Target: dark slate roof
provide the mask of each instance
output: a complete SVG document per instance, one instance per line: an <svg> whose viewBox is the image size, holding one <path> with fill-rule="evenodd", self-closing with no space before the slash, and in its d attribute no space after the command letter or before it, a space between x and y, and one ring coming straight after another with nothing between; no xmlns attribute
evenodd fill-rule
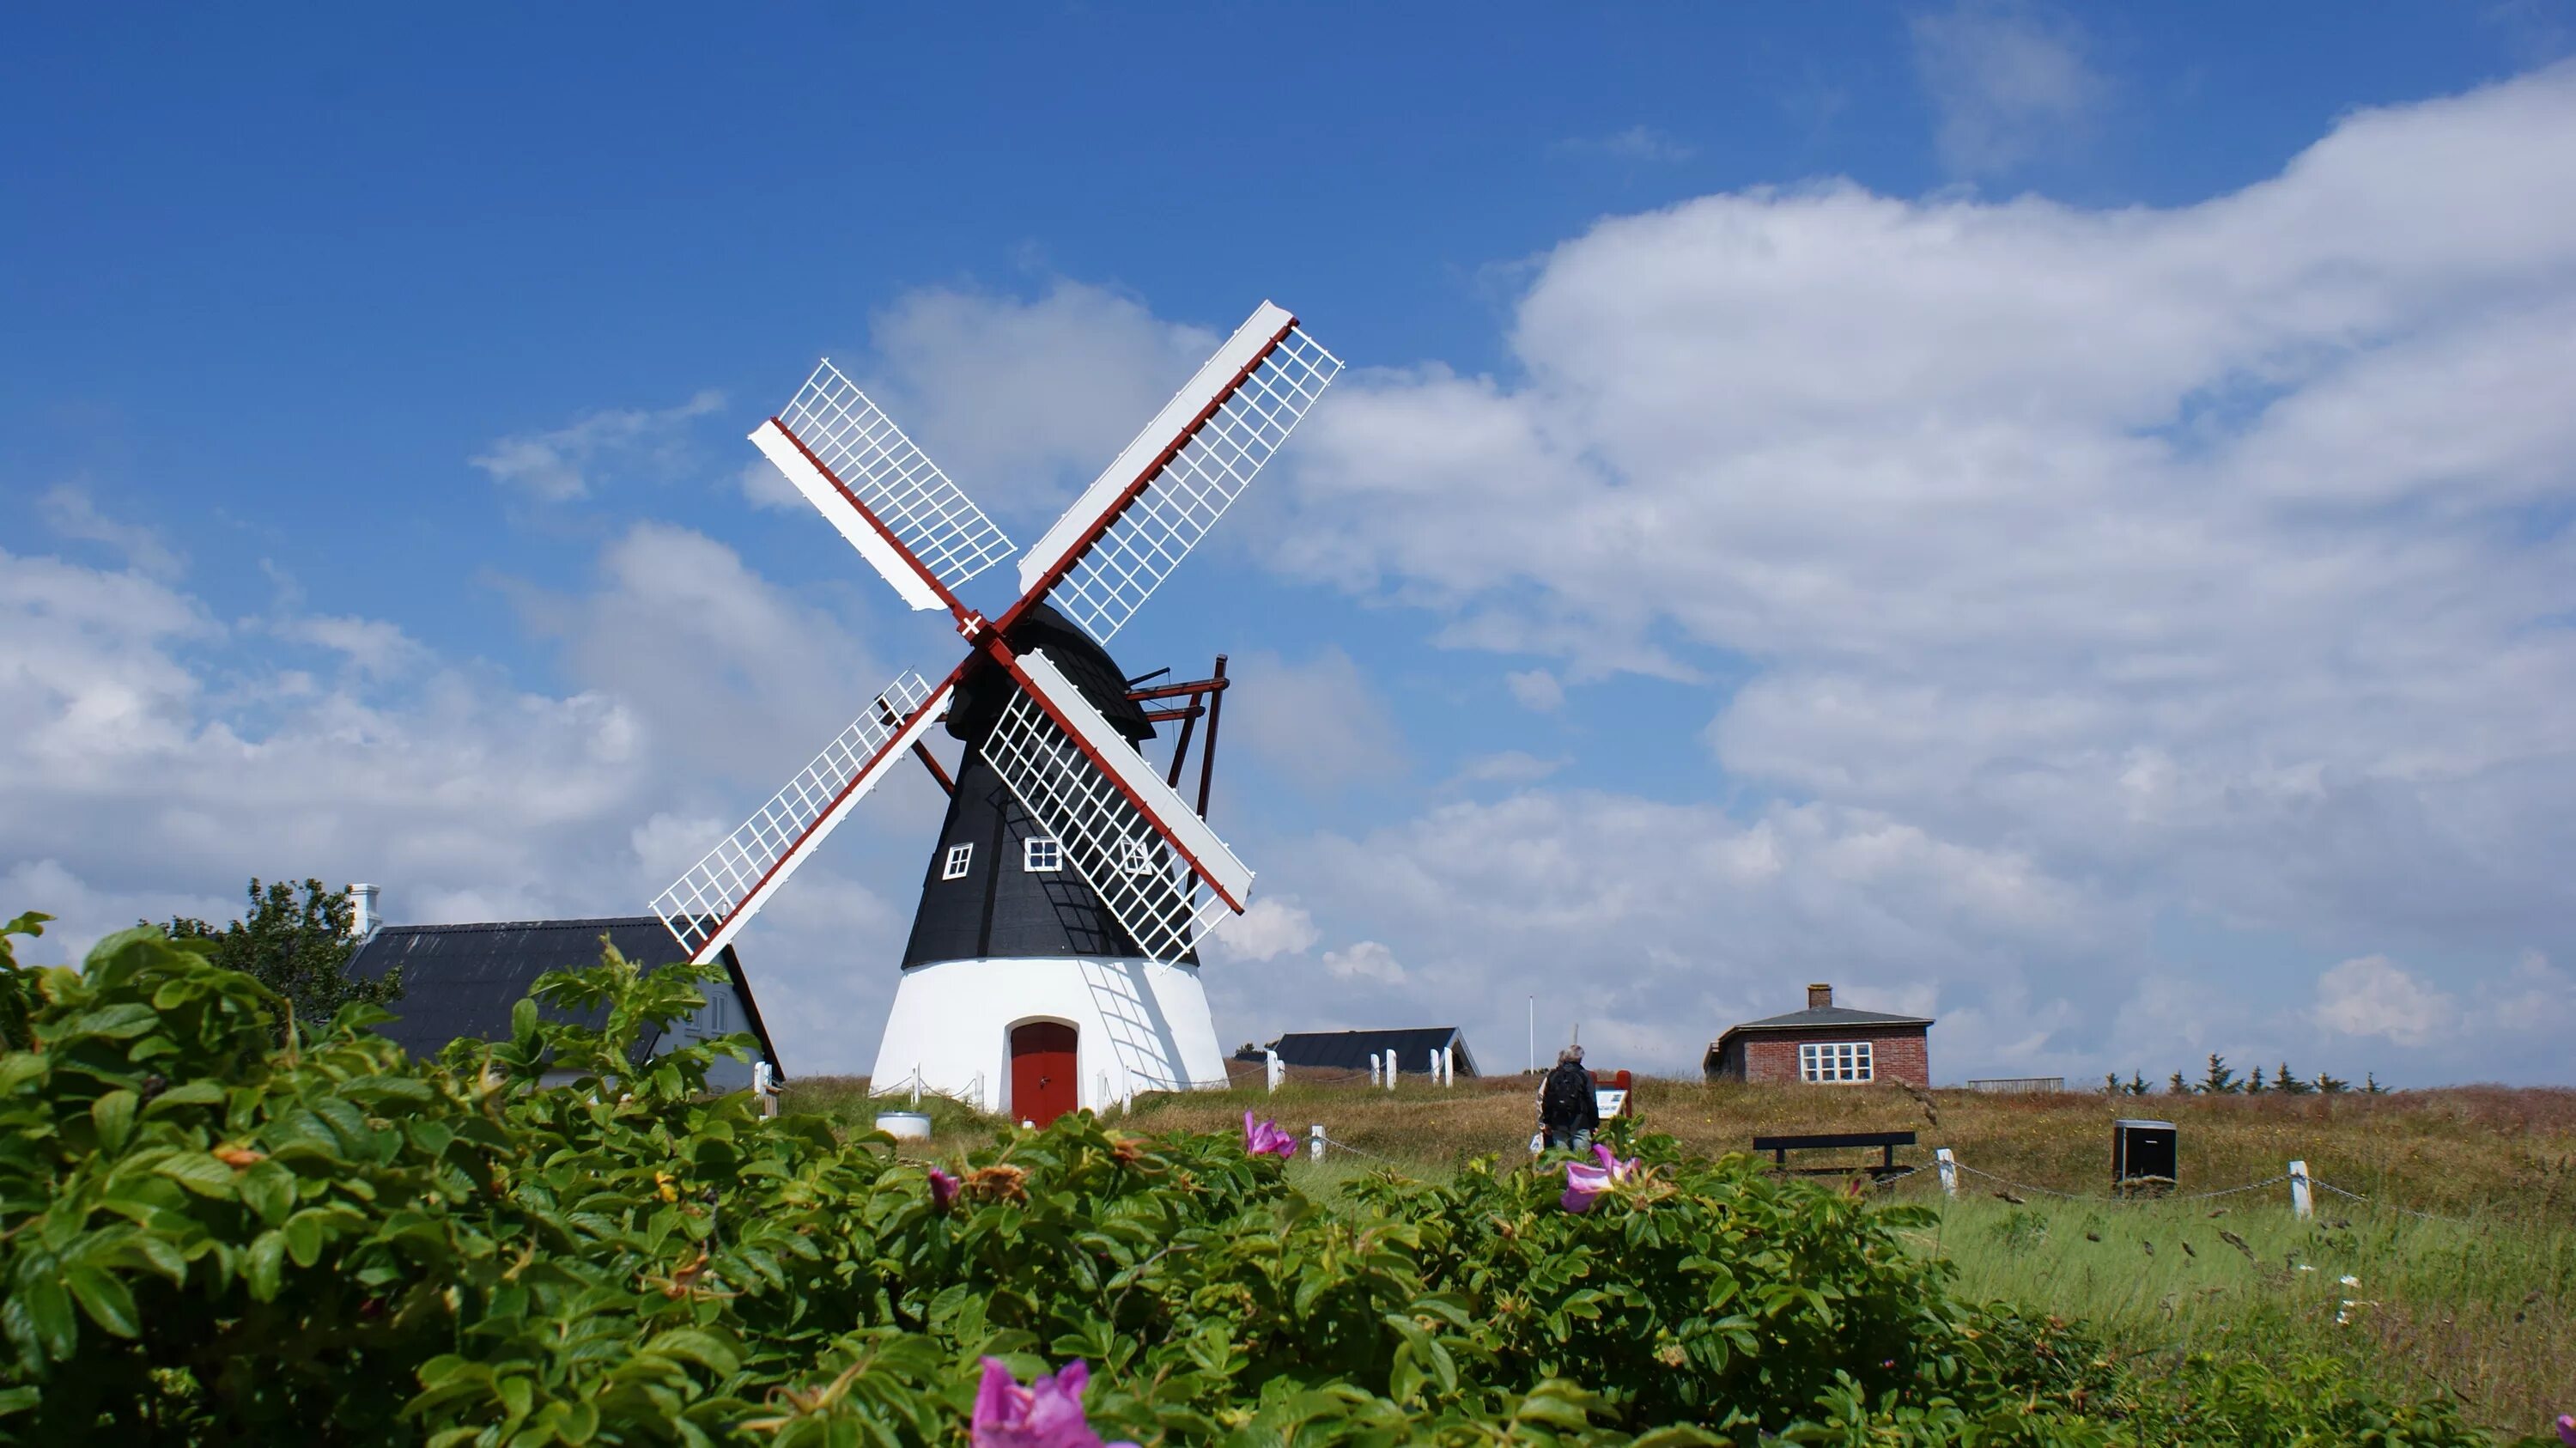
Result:
<svg viewBox="0 0 2576 1448"><path fill-rule="evenodd" d="M1454 1067L1458 1075L1477 1076L1471 1053L1457 1027L1427 1027L1329 1032L1286 1033L1269 1044L1286 1066L1366 1070L1369 1054L1395 1051L1400 1073L1426 1074L1430 1052L1445 1046L1455 1047ZM1239 1058L1260 1060L1260 1052L1255 1050Z"/></svg>
<svg viewBox="0 0 2576 1448"><path fill-rule="evenodd" d="M644 917L380 927L362 944L348 968L353 976L376 980L398 965L402 970L403 998L389 1006L398 1016L377 1028L416 1057L433 1056L457 1039L508 1039L512 1009L546 971L597 964L604 934L626 958L649 970L687 959L687 953L657 917ZM778 1068L778 1058L736 954L729 945L719 955L765 1057ZM604 1006L583 1014L548 1007L547 1018L598 1027L605 1018Z"/></svg>
<svg viewBox="0 0 2576 1448"><path fill-rule="evenodd" d="M1932 1019L1883 1013L1828 1005L1740 1024L1731 1028L1729 1032L1753 1030L1799 1030L1813 1028L1835 1028L1851 1026L1931 1025Z"/></svg>

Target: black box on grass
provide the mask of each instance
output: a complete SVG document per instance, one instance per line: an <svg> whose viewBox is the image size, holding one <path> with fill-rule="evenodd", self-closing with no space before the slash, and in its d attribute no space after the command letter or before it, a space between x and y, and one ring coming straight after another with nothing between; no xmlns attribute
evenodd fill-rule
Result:
<svg viewBox="0 0 2576 1448"><path fill-rule="evenodd" d="M2177 1180L2177 1129L2171 1121L2139 1119L2121 1119L2114 1121L2113 1170L2115 1187L2151 1177L2167 1184Z"/></svg>

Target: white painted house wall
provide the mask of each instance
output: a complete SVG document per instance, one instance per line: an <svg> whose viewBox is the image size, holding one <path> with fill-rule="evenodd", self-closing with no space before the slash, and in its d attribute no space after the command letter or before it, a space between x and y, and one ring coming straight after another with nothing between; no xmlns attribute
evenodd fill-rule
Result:
<svg viewBox="0 0 2576 1448"><path fill-rule="evenodd" d="M1009 1037L1013 1027L1032 1021L1059 1021L1077 1029L1078 1105L1096 1112L1145 1090L1222 1089L1228 1077L1197 967L1158 960L1087 958L955 960L914 967L901 980L871 1078L872 1089L883 1094L907 1088L917 1070L925 1090L973 1102L988 1111L1010 1112Z"/></svg>

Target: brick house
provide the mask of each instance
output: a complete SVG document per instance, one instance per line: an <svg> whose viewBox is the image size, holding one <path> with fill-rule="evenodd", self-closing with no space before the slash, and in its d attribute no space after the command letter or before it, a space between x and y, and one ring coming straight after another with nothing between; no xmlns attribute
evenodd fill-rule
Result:
<svg viewBox="0 0 2576 1448"><path fill-rule="evenodd" d="M1708 1079L1758 1082L1856 1084L1889 1079L1929 1088L1928 1030L1933 1020L1834 1006L1830 984L1810 984L1807 1010L1735 1025L1710 1045L1703 1064Z"/></svg>

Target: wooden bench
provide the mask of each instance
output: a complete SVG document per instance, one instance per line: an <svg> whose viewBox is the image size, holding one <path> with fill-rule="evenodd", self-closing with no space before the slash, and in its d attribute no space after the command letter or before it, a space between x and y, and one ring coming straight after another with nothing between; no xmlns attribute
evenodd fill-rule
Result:
<svg viewBox="0 0 2576 1448"><path fill-rule="evenodd" d="M1755 1136L1752 1144L1755 1152L1772 1152L1777 1167L1786 1171L1786 1154L1793 1150L1876 1147L1882 1150L1882 1162L1877 1168L1867 1168L1876 1179L1898 1174L1892 1155L1896 1147L1917 1145L1917 1136L1911 1131L1765 1136ZM1850 1167L1807 1167L1795 1169L1803 1174L1836 1175L1856 1170Z"/></svg>

